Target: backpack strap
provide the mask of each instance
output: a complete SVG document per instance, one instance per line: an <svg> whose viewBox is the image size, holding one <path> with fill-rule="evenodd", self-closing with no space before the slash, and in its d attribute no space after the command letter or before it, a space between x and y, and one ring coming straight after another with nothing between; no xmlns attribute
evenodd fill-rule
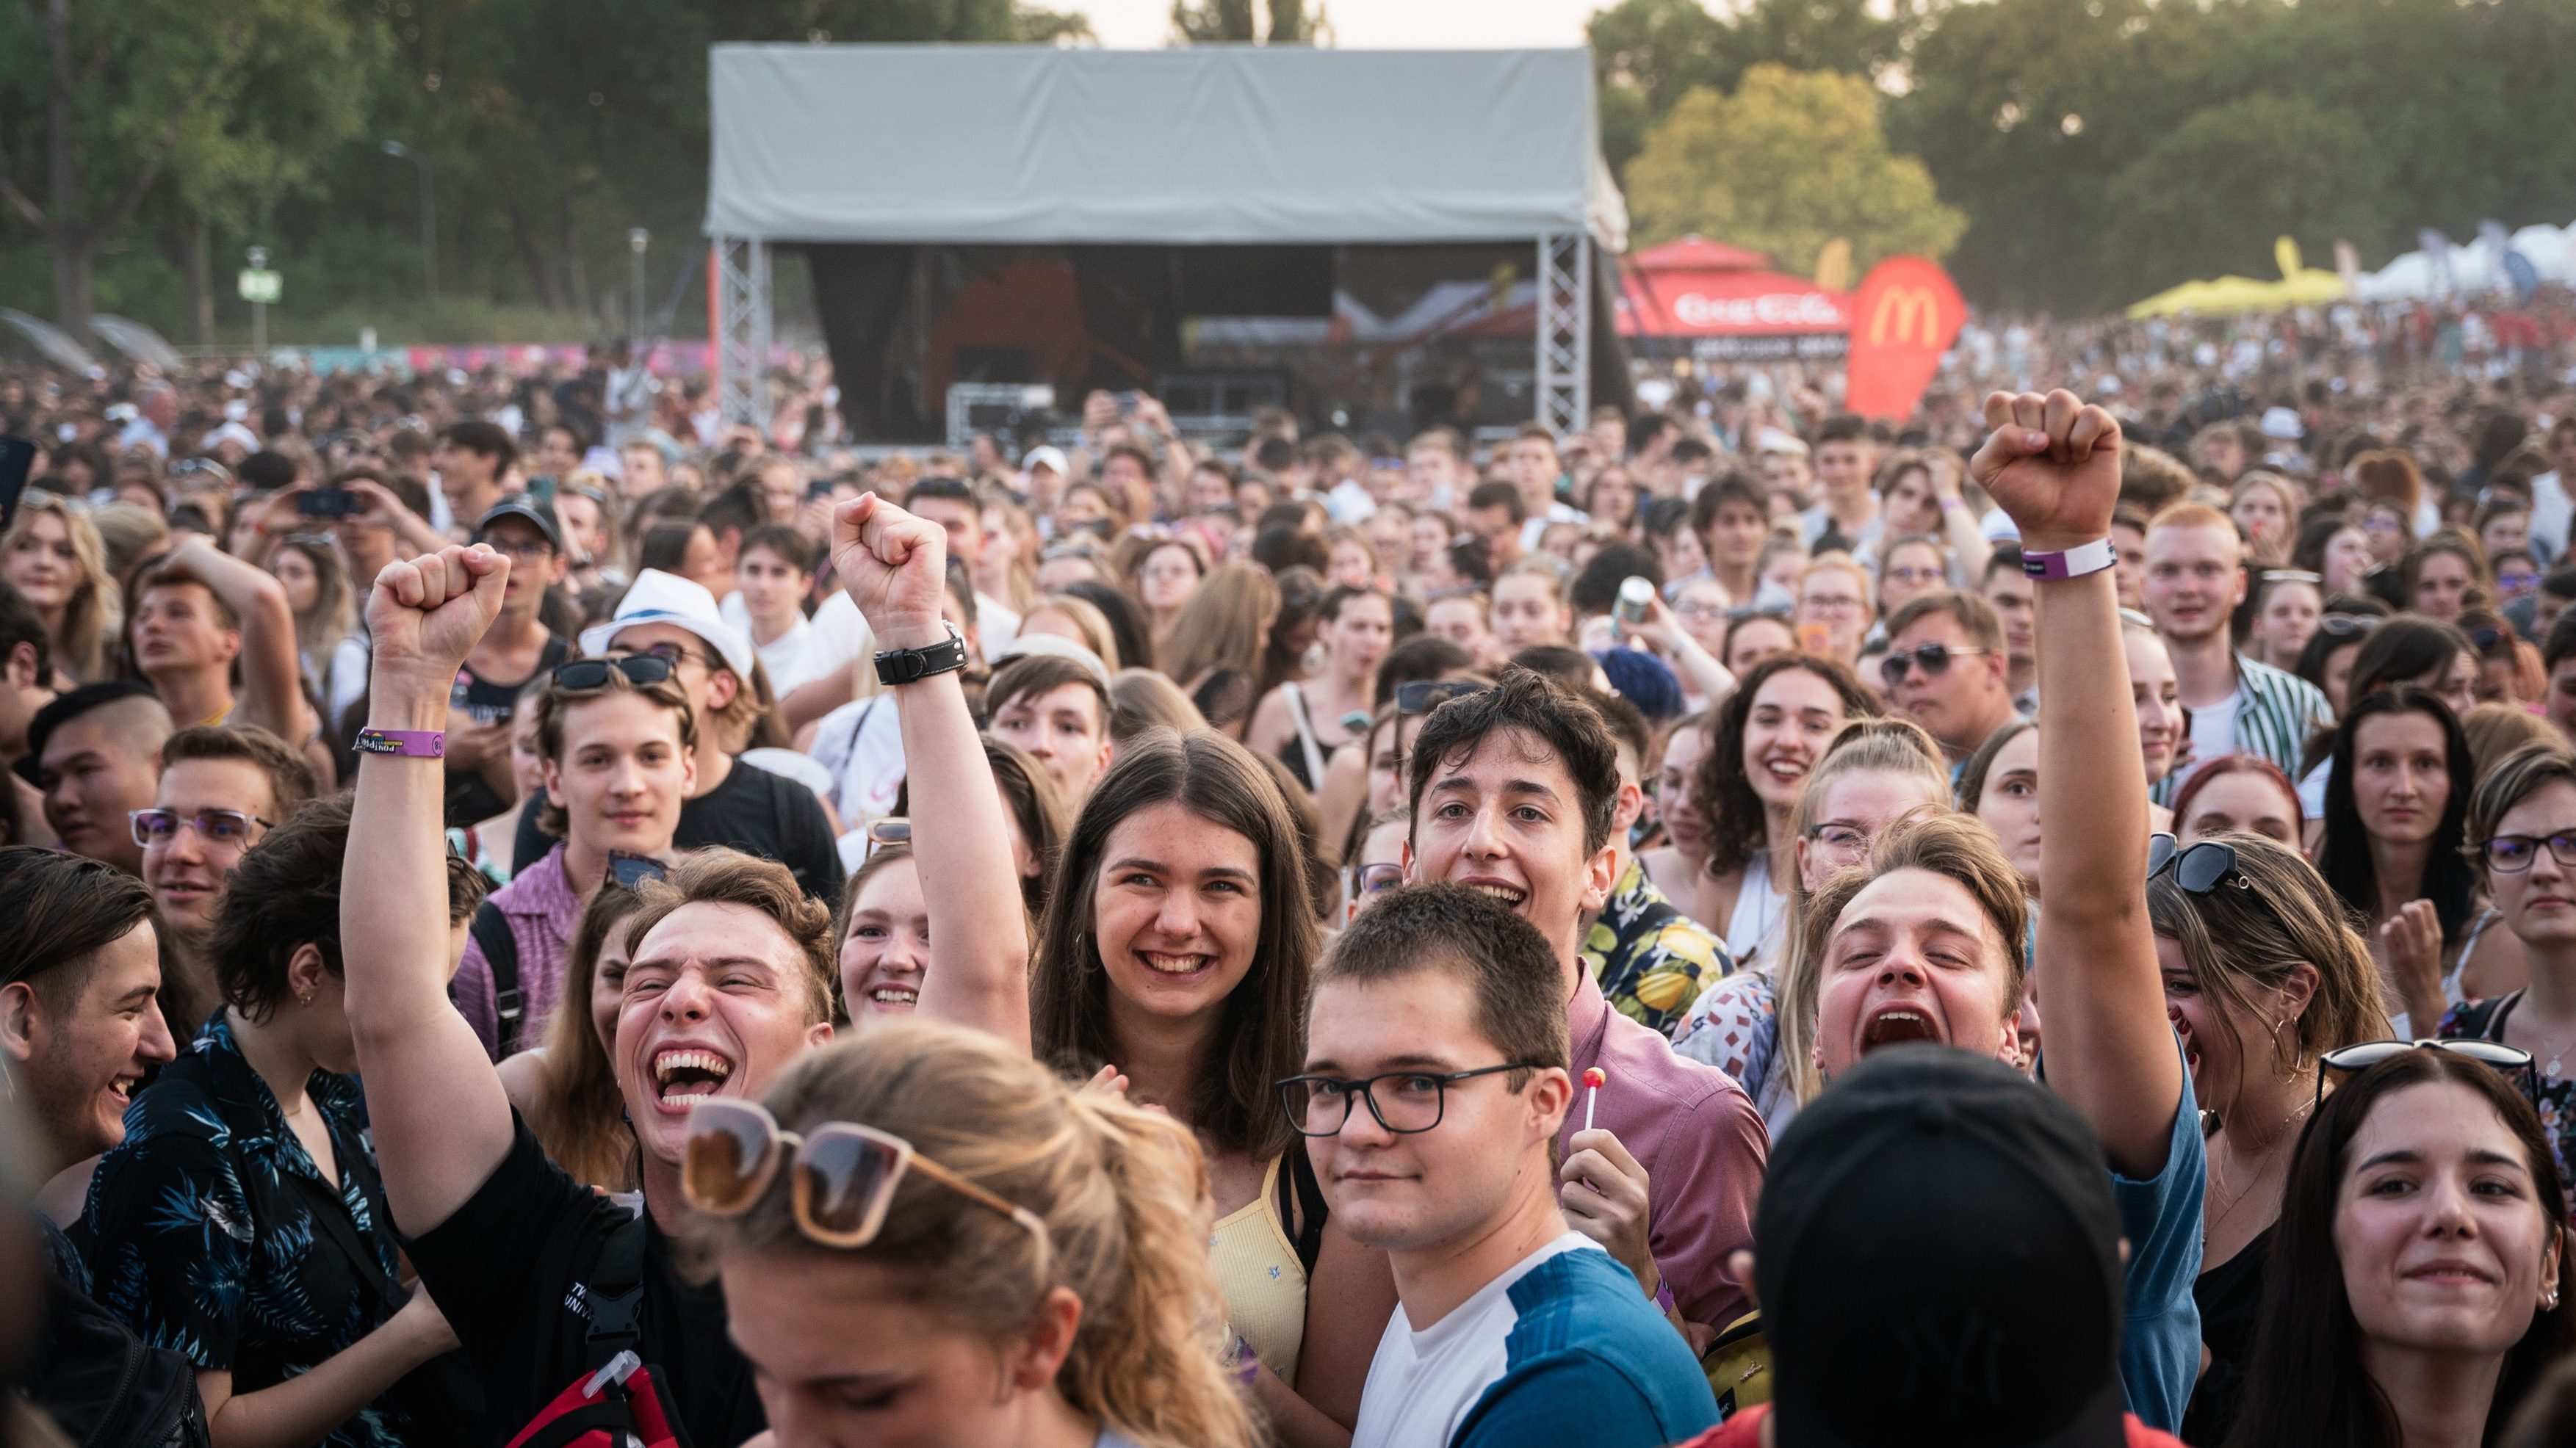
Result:
<svg viewBox="0 0 2576 1448"><path fill-rule="evenodd" d="M1298 1222L1294 1242L1295 1251L1310 1281L1320 1255L1321 1240L1329 1209L1302 1138L1292 1142L1287 1153L1290 1183L1298 1208Z"/></svg>
<svg viewBox="0 0 2576 1448"><path fill-rule="evenodd" d="M640 1340L639 1314L642 1301L643 1260L648 1234L647 1219L639 1215L618 1226L605 1241L584 1293L591 1323L584 1341L589 1370L595 1373L605 1368L619 1353L635 1350Z"/></svg>
<svg viewBox="0 0 2576 1448"><path fill-rule="evenodd" d="M519 987L518 950L505 913L488 898L481 903L470 927L471 938L481 947L493 984L495 1013L496 1059L505 1059L516 1051L525 1002Z"/></svg>

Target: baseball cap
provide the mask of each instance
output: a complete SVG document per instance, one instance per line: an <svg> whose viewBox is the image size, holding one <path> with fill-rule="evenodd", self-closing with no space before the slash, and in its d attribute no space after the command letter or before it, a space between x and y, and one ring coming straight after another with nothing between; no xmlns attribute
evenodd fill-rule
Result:
<svg viewBox="0 0 2576 1448"><path fill-rule="evenodd" d="M621 599L610 622L583 630L578 641L584 656L604 656L619 631L642 624L664 623L694 633L717 652L725 664L746 681L750 678L754 652L748 637L722 619L713 595L702 584L659 569L644 569Z"/></svg>
<svg viewBox="0 0 2576 1448"><path fill-rule="evenodd" d="M484 514L475 526L474 539L479 543L495 523L504 518L515 517L526 521L538 529L547 542L559 552L563 551L563 543L558 526L549 509L541 509L523 499L513 498L498 503Z"/></svg>
<svg viewBox="0 0 2576 1448"><path fill-rule="evenodd" d="M56 696L31 715L26 732L27 752L13 764L13 772L30 784L41 787L40 763L52 731L97 709L135 697L157 697L155 689L141 680L111 680L81 686Z"/></svg>
<svg viewBox="0 0 2576 1448"><path fill-rule="evenodd" d="M2072 1106L1998 1062L1946 1047L1919 1044L1874 1052L1804 1109L1774 1147L1755 1219L1755 1273L1774 1370L1776 1448L2123 1448L2125 1404L2118 1363L2123 1293L2121 1223L2099 1142Z"/></svg>
<svg viewBox="0 0 2576 1448"><path fill-rule="evenodd" d="M2298 413L2288 406L2273 406L2261 415L2260 430L2265 437L2278 441L2297 441L2303 436L2303 427Z"/></svg>
<svg viewBox="0 0 2576 1448"><path fill-rule="evenodd" d="M1042 445L1031 449L1022 457L1021 464L1023 472L1032 472L1041 466L1050 468L1061 478L1069 476L1070 469L1067 457L1061 449L1051 445Z"/></svg>

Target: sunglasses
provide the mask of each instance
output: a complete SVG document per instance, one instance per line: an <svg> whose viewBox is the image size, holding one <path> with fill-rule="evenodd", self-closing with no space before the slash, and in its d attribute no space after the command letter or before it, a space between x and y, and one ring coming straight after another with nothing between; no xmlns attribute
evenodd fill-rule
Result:
<svg viewBox="0 0 2576 1448"><path fill-rule="evenodd" d="M2331 1072L2359 1072L2416 1049L2434 1050L2476 1061L2502 1073L2519 1075L2525 1096L2536 1103L2537 1071L2531 1052L2500 1043L2474 1039L2429 1039L2409 1041L2395 1039L2360 1043L2330 1051L2321 1056L2315 1100L2321 1103L2325 1078Z"/></svg>
<svg viewBox="0 0 2576 1448"><path fill-rule="evenodd" d="M909 845L913 839L912 823L907 817L887 816L871 821L865 829L867 844L865 858L870 858L881 849L895 845Z"/></svg>
<svg viewBox="0 0 2576 1448"><path fill-rule="evenodd" d="M2149 881L2171 869L2179 886L2190 895L2206 895L2231 878L2241 886L2245 883L2238 871L2238 858L2233 847L2221 841L2203 841L2181 849L2174 834L2159 832L2151 835L2149 863L2146 877Z"/></svg>
<svg viewBox="0 0 2576 1448"><path fill-rule="evenodd" d="M1398 714L1407 716L1426 715L1444 703L1480 694L1493 686L1480 681L1464 680L1409 681L1396 687L1395 698Z"/></svg>
<svg viewBox="0 0 2576 1448"><path fill-rule="evenodd" d="M587 690L606 686L612 670L623 675L629 682L641 686L672 679L677 670L676 661L662 654L642 653L607 659L581 659L558 665L552 677L554 687L564 690Z"/></svg>
<svg viewBox="0 0 2576 1448"><path fill-rule="evenodd" d="M609 866L611 876L619 886L631 892L640 890L644 882L666 880L669 868L661 861L650 856L623 851L610 851Z"/></svg>
<svg viewBox="0 0 2576 1448"><path fill-rule="evenodd" d="M2321 616L2318 621L2317 630L2331 637L2341 638L2366 633L2376 627L2381 620L2375 615L2330 612Z"/></svg>
<svg viewBox="0 0 2576 1448"><path fill-rule="evenodd" d="M1995 652L1986 648L1956 648L1937 642L1920 645L1913 649L1892 651L1881 662L1880 673L1889 687L1901 686L1907 679L1913 667L1919 665L1927 678L1944 675L1955 658Z"/></svg>
<svg viewBox="0 0 2576 1448"><path fill-rule="evenodd" d="M760 1201L785 1165L790 1177L792 1214L801 1233L820 1245L846 1250L864 1247L878 1236L897 1186L912 1169L980 1205L1007 1216L1028 1230L1038 1243L1042 1259L1052 1259L1052 1240L1043 1220L917 1152L904 1137L852 1122L828 1122L803 1135L782 1130L766 1108L755 1102L721 1098L700 1102L692 1111L686 1131L681 1186L690 1207L721 1218L742 1215Z"/></svg>
<svg viewBox="0 0 2576 1448"><path fill-rule="evenodd" d="M175 810L155 807L129 811L130 827L134 844L146 848L170 845L182 826L193 827L204 841L213 844L246 847L251 843L253 827L272 828L270 822L244 812L226 809L205 809L184 817Z"/></svg>

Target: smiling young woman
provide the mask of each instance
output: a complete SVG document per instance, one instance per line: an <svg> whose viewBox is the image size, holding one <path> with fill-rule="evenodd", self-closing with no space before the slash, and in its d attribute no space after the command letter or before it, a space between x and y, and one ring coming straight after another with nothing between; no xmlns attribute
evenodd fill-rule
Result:
<svg viewBox="0 0 2576 1448"><path fill-rule="evenodd" d="M1841 662L1815 655L1791 654L1766 659L1746 673L1737 690L1718 711L1711 747L1702 758L1693 798L1710 819L1705 871L1691 915L1722 932L1729 954L1742 966L1760 966L1774 960L1787 930L1794 928L1785 907L1796 871L1789 819L1810 772L1839 730L1852 718L1878 714L1876 700Z"/></svg>

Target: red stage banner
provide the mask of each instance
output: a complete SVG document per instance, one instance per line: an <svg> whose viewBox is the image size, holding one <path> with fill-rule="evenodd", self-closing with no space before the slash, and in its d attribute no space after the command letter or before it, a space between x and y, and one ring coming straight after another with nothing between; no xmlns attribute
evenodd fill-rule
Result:
<svg viewBox="0 0 2576 1448"><path fill-rule="evenodd" d="M1865 278L1853 302L1847 379L1847 409L1865 416L1900 421L1910 416L1965 322L1965 305L1954 283L1938 265L1922 258L1902 256L1881 261Z"/></svg>

